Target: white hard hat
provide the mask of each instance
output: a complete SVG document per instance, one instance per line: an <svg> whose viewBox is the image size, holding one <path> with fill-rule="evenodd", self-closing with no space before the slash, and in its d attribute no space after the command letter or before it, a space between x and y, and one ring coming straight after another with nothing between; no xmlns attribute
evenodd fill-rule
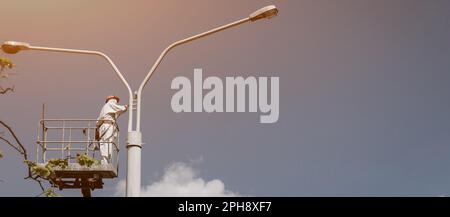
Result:
<svg viewBox="0 0 450 217"><path fill-rule="evenodd" d="M111 99L116 99L118 103L120 100L121 99L117 96L113 95L110 95L106 97L105 103L109 101Z"/></svg>

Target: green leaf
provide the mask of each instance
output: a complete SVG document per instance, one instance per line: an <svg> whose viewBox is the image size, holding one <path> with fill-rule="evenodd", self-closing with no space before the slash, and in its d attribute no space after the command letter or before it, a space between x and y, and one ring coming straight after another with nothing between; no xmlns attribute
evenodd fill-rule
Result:
<svg viewBox="0 0 450 217"><path fill-rule="evenodd" d="M46 190L43 195L46 197L60 197L60 195L56 194L52 188L50 188Z"/></svg>
<svg viewBox="0 0 450 217"><path fill-rule="evenodd" d="M7 68L11 69L16 66L15 65L11 60L10 60L6 58L0 58L0 70L4 70L2 69Z"/></svg>
<svg viewBox="0 0 450 217"><path fill-rule="evenodd" d="M99 161L94 158L91 157L86 154L80 154L82 155L77 155L76 159L77 163L81 165L81 166L85 166L90 167L93 165L98 165L100 164Z"/></svg>
<svg viewBox="0 0 450 217"><path fill-rule="evenodd" d="M50 160L47 164L43 166L31 161L26 160L26 161L23 162L29 167L32 174L42 176L40 177L47 178L55 173L54 172L53 168L55 167L54 163L57 162L59 163L59 161L54 161Z"/></svg>
<svg viewBox="0 0 450 217"><path fill-rule="evenodd" d="M68 160L66 159L52 159L47 162L46 167L52 168L52 169L56 167L61 167L59 168L64 169L68 167Z"/></svg>
<svg viewBox="0 0 450 217"><path fill-rule="evenodd" d="M36 166L36 163L28 160L25 160L24 162L27 166L31 168L31 167Z"/></svg>
<svg viewBox="0 0 450 217"><path fill-rule="evenodd" d="M53 175L53 170L50 168L44 166L36 165L30 168L33 174L39 175L40 176L44 178L46 178L50 176L52 173Z"/></svg>

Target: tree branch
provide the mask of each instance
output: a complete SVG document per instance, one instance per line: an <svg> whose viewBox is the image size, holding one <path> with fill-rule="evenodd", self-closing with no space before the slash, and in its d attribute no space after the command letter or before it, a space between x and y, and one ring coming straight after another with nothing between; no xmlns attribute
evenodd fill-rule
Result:
<svg viewBox="0 0 450 217"><path fill-rule="evenodd" d="M23 155L23 152L17 147L13 145L10 141L6 139L1 136L0 135L0 140L2 140L16 150L21 154Z"/></svg>
<svg viewBox="0 0 450 217"><path fill-rule="evenodd" d="M6 88L0 87L0 94L6 94L8 91L13 92L14 92L14 87L15 86Z"/></svg>
<svg viewBox="0 0 450 217"><path fill-rule="evenodd" d="M0 125L1 125L7 129L14 139L15 143L19 146L16 146L10 141L1 136L0 135L0 140L4 141L4 142L12 147L23 156L24 160L24 162L28 162L28 157L26 149L20 141L15 133L9 125L8 125L4 122L0 120ZM45 189L42 182L44 180L49 180L47 178L37 175L33 176L30 166L27 165L28 171L28 176L23 179L31 179L37 182L44 194L45 190Z"/></svg>
<svg viewBox="0 0 450 217"><path fill-rule="evenodd" d="M10 133L13 137L15 141L19 146L22 151L22 152L19 151L23 156L25 160L29 160L28 159L27 153L25 148L18 138L14 132L11 127L2 121L0 119L0 124L4 126Z"/></svg>

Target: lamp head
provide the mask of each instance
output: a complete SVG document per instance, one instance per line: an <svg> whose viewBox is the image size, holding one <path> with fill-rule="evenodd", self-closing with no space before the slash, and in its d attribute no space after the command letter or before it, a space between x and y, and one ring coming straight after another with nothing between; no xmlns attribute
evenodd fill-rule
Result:
<svg viewBox="0 0 450 217"><path fill-rule="evenodd" d="M256 11L249 15L249 17L251 21L255 21L263 18L267 18L269 19L273 17L277 16L278 12L278 10L275 5L270 5L265 7L264 7Z"/></svg>
<svg viewBox="0 0 450 217"><path fill-rule="evenodd" d="M6 41L1 45L1 49L6 53L9 54L13 54L17 53L22 50L25 50L30 49L30 45L28 43L22 42L10 41Z"/></svg>

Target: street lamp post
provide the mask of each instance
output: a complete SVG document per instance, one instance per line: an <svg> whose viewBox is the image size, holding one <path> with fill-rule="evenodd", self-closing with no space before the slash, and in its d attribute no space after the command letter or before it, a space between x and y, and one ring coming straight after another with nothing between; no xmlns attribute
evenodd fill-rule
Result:
<svg viewBox="0 0 450 217"><path fill-rule="evenodd" d="M128 83L110 58L102 52L94 51L56 48L32 46L30 44L22 42L8 41L2 44L2 49L5 53L14 54L23 50L32 50L58 52L84 54L101 56L108 61L120 79L127 88L129 96L129 107L130 105L128 123L127 148L127 159L126 192L126 197L137 197L140 193L141 169L141 160L142 134L140 130L141 110L142 91L145 86L152 75L168 52L175 47L189 42L235 26L265 18L272 18L278 14L278 10L275 6L271 5L262 8L254 12L245 18L210 30L187 38L176 42L167 47L160 55L144 79L135 95L133 95L133 92ZM136 121L136 127L133 131L133 101L136 100L136 108L137 112Z"/></svg>

